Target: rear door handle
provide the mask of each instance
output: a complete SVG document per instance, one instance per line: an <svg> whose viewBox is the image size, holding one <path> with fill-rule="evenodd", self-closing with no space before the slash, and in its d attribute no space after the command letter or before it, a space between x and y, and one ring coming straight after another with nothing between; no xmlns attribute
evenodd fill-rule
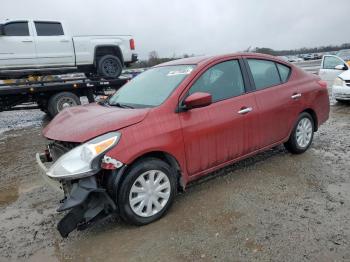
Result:
<svg viewBox="0 0 350 262"><path fill-rule="evenodd" d="M296 99L301 97L301 93L296 93L298 94L294 94L290 97L293 99Z"/></svg>
<svg viewBox="0 0 350 262"><path fill-rule="evenodd" d="M65 43L69 42L69 40L60 40L60 42Z"/></svg>
<svg viewBox="0 0 350 262"><path fill-rule="evenodd" d="M253 110L252 107L245 107L241 108L238 112L238 113L244 115L242 114L246 114L252 111Z"/></svg>
<svg viewBox="0 0 350 262"><path fill-rule="evenodd" d="M21 42L26 43L32 43L34 41L30 40L24 40Z"/></svg>

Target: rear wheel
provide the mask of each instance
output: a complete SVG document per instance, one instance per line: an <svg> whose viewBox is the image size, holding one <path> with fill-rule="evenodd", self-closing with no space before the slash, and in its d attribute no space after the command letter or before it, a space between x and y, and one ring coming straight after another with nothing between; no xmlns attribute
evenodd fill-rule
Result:
<svg viewBox="0 0 350 262"><path fill-rule="evenodd" d="M288 141L284 144L287 150L295 154L299 154L304 152L308 149L311 144L313 139L314 127L314 123L313 119L309 113L303 112L305 113L300 114L300 115L296 124L294 127L292 132Z"/></svg>
<svg viewBox="0 0 350 262"><path fill-rule="evenodd" d="M117 78L121 75L122 71L122 64L120 60L117 56L111 55L105 55L98 60L97 69L98 75L105 78L109 79L113 78Z"/></svg>
<svg viewBox="0 0 350 262"><path fill-rule="evenodd" d="M70 107L76 106L81 104L79 97L73 93L69 92L62 92L54 95L49 99L48 106L48 111L52 118L65 108Z"/></svg>
<svg viewBox="0 0 350 262"><path fill-rule="evenodd" d="M134 164L129 171L121 185L117 201L119 208L120 214L124 221L137 225L144 225L153 222L163 216L169 209L173 202L176 192L176 177L172 168L167 163L155 158L147 158Z"/></svg>

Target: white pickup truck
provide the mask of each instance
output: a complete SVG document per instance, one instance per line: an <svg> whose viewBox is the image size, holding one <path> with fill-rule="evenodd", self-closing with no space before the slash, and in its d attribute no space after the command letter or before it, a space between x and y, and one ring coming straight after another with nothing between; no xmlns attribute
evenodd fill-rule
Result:
<svg viewBox="0 0 350 262"><path fill-rule="evenodd" d="M136 61L135 46L134 39L128 35L106 35L70 36L67 30L61 22L24 19L26 20L8 20L0 24L0 79L6 79L16 77L24 77L30 75L40 75L59 74L73 72L81 72L90 75L95 75L106 78L117 78L120 76L123 66L127 66Z"/></svg>

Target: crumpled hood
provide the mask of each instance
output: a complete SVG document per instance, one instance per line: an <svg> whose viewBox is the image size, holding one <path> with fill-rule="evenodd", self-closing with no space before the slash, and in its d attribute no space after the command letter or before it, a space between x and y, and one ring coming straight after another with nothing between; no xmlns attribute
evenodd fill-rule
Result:
<svg viewBox="0 0 350 262"><path fill-rule="evenodd" d="M98 136L112 131L116 131L122 128L141 122L146 116L150 109L127 109L115 107L109 107L96 104L89 104L89 105L67 108L57 115L47 126L43 131L43 134L46 138L54 140L72 142L84 142Z"/></svg>

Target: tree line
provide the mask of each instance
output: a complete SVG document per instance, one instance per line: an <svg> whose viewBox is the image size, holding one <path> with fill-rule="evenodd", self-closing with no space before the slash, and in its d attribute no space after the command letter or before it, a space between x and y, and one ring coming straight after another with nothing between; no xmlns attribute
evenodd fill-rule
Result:
<svg viewBox="0 0 350 262"><path fill-rule="evenodd" d="M163 63L174 60L182 58L186 58L196 56L193 54L185 54L181 56L178 56L174 55L171 57L159 57L157 51L151 51L148 56L148 59L146 60L140 60L132 65L131 68L145 68L154 66L158 64Z"/></svg>
<svg viewBox="0 0 350 262"><path fill-rule="evenodd" d="M338 51L342 49L350 49L350 43L343 43L345 44L337 45L332 45L316 47L309 48L305 47L297 49L287 50L276 50L269 48L262 47L262 48L257 47L251 50L249 47L246 51L251 52L255 52L273 55L278 56L290 55L294 55L312 53L320 53L327 52Z"/></svg>
<svg viewBox="0 0 350 262"><path fill-rule="evenodd" d="M350 49L350 43L346 43L339 45L332 45L316 47L309 48L305 47L297 49L283 50L275 50L270 48L262 47L251 48L251 47L247 48L244 52L252 52L261 53L278 56L293 55L312 53L319 53L337 51L343 49ZM149 54L148 59L144 60L140 60L132 65L131 68L144 68L151 67L158 64L170 61L177 59L191 57L196 56L193 54L186 54L179 56L174 55L171 57L159 57L157 51L151 51Z"/></svg>

